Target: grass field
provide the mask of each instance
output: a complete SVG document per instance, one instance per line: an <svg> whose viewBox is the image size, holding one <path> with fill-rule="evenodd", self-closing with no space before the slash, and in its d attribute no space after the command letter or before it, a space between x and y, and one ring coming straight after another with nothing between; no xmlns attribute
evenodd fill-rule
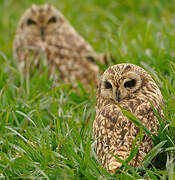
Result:
<svg viewBox="0 0 175 180"><path fill-rule="evenodd" d="M132 0L116 0L111 1L107 0L32 0L0 0L0 10L1 14L0 19L0 179L108 179L142 179L146 178L151 179L164 179L175 180L175 72L175 1L171 0ZM132 168L124 162L119 174L111 175L103 169L97 160L93 149L92 126L95 115L95 94L89 95L80 88L80 94L73 93L71 89L64 85L56 88L52 88L52 81L47 78L47 67L42 74L36 72L25 80L19 72L14 61L12 53L12 44L18 21L20 17L26 8L30 7L32 3L42 4L47 2L55 5L70 21L75 28L94 48L97 52L110 51L115 60L115 63L130 62L141 66L149 72L158 84L164 97L165 103L164 112L165 116L163 119L159 118L161 126L157 137L154 142L155 146L151 153L145 158L143 168L137 169Z"/></svg>

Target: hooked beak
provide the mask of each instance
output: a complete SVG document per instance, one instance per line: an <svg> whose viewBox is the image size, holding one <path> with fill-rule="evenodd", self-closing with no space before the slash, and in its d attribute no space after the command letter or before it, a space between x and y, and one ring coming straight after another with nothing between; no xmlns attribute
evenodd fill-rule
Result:
<svg viewBox="0 0 175 180"><path fill-rule="evenodd" d="M40 29L41 36L44 37L45 33L45 29L46 28L42 27Z"/></svg>
<svg viewBox="0 0 175 180"><path fill-rule="evenodd" d="M116 99L119 103L120 101L120 92L118 88L116 91Z"/></svg>

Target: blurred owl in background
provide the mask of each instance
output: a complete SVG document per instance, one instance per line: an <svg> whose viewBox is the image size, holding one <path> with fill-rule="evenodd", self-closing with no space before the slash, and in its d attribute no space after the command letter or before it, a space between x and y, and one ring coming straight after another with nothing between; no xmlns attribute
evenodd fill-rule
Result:
<svg viewBox="0 0 175 180"><path fill-rule="evenodd" d="M97 84L97 78L100 72L100 68L96 65L95 60L99 61L101 63L105 62L106 56L105 54L97 54L93 49L74 29L62 14L54 7L50 5L46 4L40 6L34 5L25 12L21 19L19 23L14 41L13 47L14 53L14 57L17 61L20 68L25 75L27 69L34 70L39 66L41 60L40 55L43 54L46 56L47 62L49 69L49 73L50 77L53 77L59 81L60 80L66 83L75 82L77 80L84 85ZM55 74L57 70L58 74Z"/></svg>
<svg viewBox="0 0 175 180"><path fill-rule="evenodd" d="M140 128L133 123L122 113L121 108L123 108L128 111L132 113L135 117L139 119L142 124L154 134L158 134L157 133L159 126L159 122L155 115L153 111L152 106L158 111L162 117L163 114L161 108L163 102L163 98L160 91L158 87L154 81L151 77L145 70L140 67L133 64L122 64L118 64L110 67L105 71L100 80L97 92L97 102L96 117L94 121L93 128L94 132L95 146L97 156L100 160L104 168L109 170L111 173L115 173L115 171L123 165L113 156L116 156L124 160L126 160L130 154L131 150L131 146L134 140L140 131ZM153 144L151 137L144 133L143 138L137 153L135 157L130 161L130 165L134 167L139 167L142 165L142 161L145 156L151 149ZM137 140L137 145L139 143Z"/></svg>

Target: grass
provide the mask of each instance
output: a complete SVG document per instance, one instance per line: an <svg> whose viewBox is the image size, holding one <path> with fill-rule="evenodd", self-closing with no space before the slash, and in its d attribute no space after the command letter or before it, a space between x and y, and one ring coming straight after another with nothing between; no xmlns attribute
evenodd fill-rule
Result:
<svg viewBox="0 0 175 180"><path fill-rule="evenodd" d="M66 0L62 1L50 0L49 2L61 10L80 34L99 52L107 51L111 52L115 59L115 63L129 62L142 66L151 74L158 84L164 97L165 103L164 110L165 118L158 117L161 125L159 131L158 136L154 138L154 147L150 153L144 158L144 166L138 169L134 169L127 164L129 161L124 162L119 174L111 175L103 169L97 159L93 150L92 126L95 115L95 94L89 95L80 89L80 94L73 93L66 84L59 87L52 88L52 81L48 80L46 67L41 75L37 70L33 75L24 79L17 68L12 55L12 44L18 21L25 8L30 7L33 2L40 4L48 2L44 0L20 0L16 1L10 0L0 0L0 6L1 17L0 22L0 134L0 178L5 179L116 179L139 179L143 178L158 179L175 179L175 80L175 3L171 0L163 0L157 1L146 0L136 1L125 0L111 1L105 0L101 1L97 0ZM133 143L133 147L130 157L131 159L137 148ZM137 121L133 116L125 112L133 122ZM137 138L141 139L143 132Z"/></svg>

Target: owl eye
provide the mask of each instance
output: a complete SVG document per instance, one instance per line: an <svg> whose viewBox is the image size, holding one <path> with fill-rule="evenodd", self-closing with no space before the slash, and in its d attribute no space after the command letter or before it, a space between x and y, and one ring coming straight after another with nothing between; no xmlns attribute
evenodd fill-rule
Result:
<svg viewBox="0 0 175 180"><path fill-rule="evenodd" d="M36 23L34 20L30 19L27 20L27 25L33 25L31 24L35 25Z"/></svg>
<svg viewBox="0 0 175 180"><path fill-rule="evenodd" d="M136 84L136 80L134 79L131 80L124 83L124 85L125 88L130 88L135 86Z"/></svg>
<svg viewBox="0 0 175 180"><path fill-rule="evenodd" d="M56 23L57 19L56 21L56 17L52 16L54 17L52 17L48 20L48 24L51 23Z"/></svg>
<svg viewBox="0 0 175 180"><path fill-rule="evenodd" d="M107 81L105 81L105 88L107 89L111 89L112 87L111 83Z"/></svg>

